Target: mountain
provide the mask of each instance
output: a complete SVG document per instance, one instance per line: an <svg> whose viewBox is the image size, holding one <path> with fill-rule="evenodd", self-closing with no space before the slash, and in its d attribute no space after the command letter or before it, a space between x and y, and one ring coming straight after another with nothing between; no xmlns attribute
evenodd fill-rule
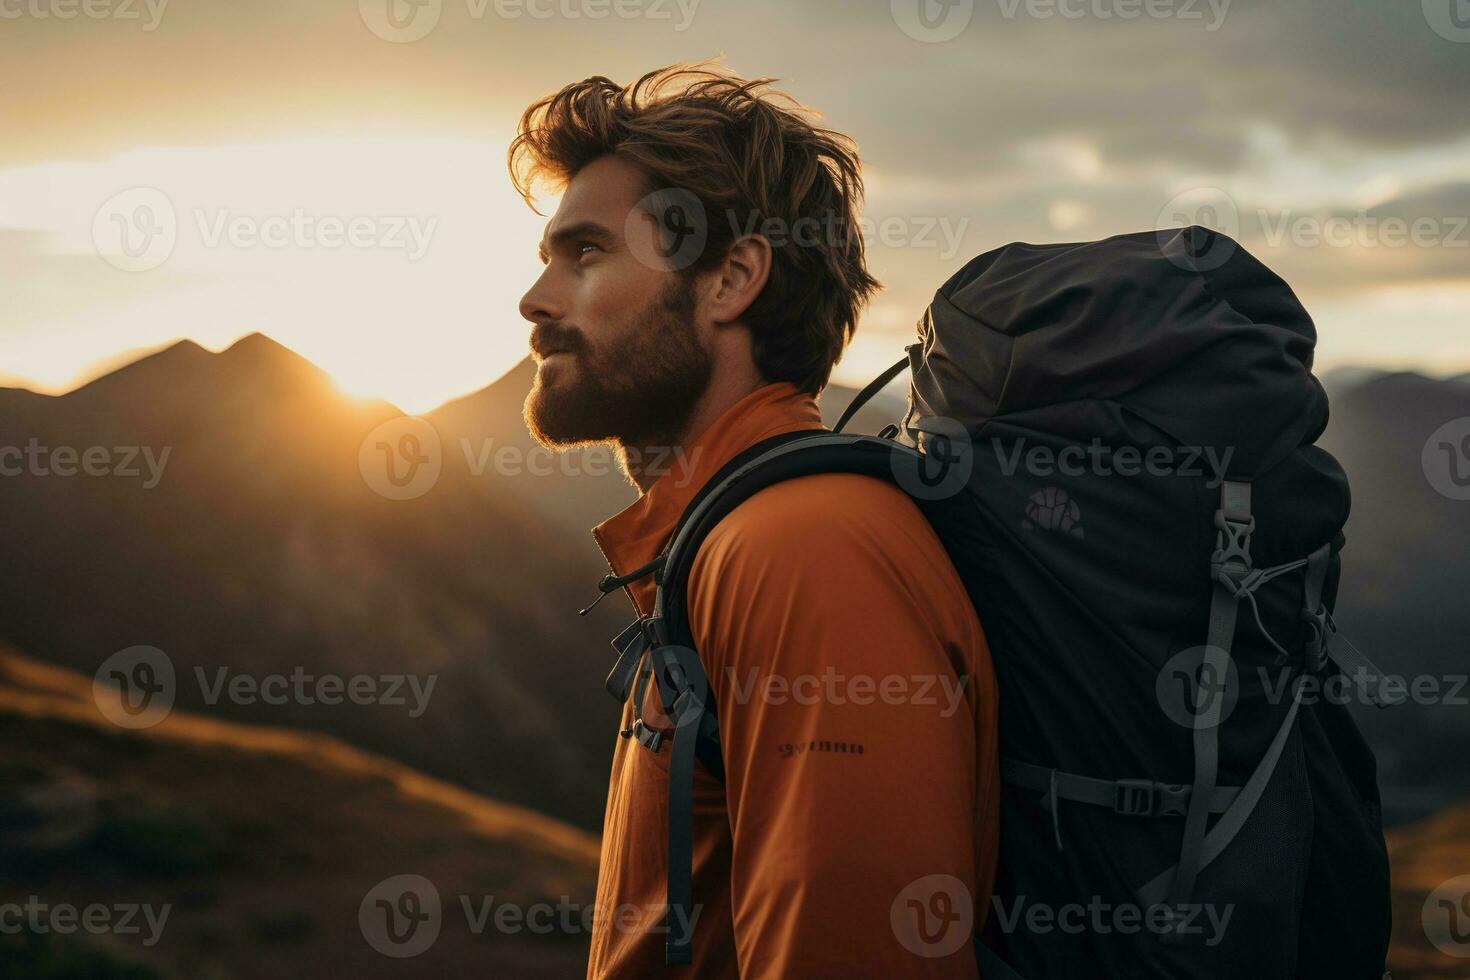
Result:
<svg viewBox="0 0 1470 980"><path fill-rule="evenodd" d="M58 397L0 388L0 447L35 448L18 474L0 479L0 509L6 534L0 560L0 640L91 676L113 654L142 645L161 649L173 671L178 707L226 718L330 733L460 784L594 829L599 825L619 707L603 691L610 639L631 615L619 596L579 619L607 568L587 530L635 498L609 454L595 449L555 457L533 444L520 415L534 369L525 361L491 386L425 415L426 430L395 431L402 414L388 403L345 398L315 365L257 333L216 354L185 340ZM292 696L268 704L258 684L285 689L299 673L309 687L319 678L373 677L384 694L397 679L400 699L418 682L428 706L328 702ZM420 496L393 500L382 467L396 449L434 443L439 472ZM891 401L857 419L876 428L897 412ZM833 388L824 406L836 413L852 393ZM230 694L237 681L251 689L245 698ZM90 451L95 458L92 476L80 464Z"/></svg>
<svg viewBox="0 0 1470 980"><path fill-rule="evenodd" d="M1465 917L1470 906L1470 877L1460 877L1470 873L1470 802L1461 802L1426 820L1388 834L1389 859L1393 870L1393 932L1389 963L1393 980L1446 980L1470 977L1470 947L1444 927L1454 925L1463 938L1468 921Z"/></svg>
<svg viewBox="0 0 1470 980"><path fill-rule="evenodd" d="M0 446L36 447L35 459L0 481L7 544L0 552L0 637L36 655L90 675L114 652L144 644L164 651L176 672L179 706L224 717L325 731L466 785L595 827L616 709L600 688L602 642L619 624L610 616L590 625L571 614L604 569L591 543L551 532L514 494L484 494L465 467L446 465L436 485L417 499L386 499L364 477L359 458L369 434L401 413L386 403L345 399L319 369L267 338L254 334L218 355L183 342L56 398L7 391L0 401ZM384 694L395 677L434 683L426 709L411 717L407 706L237 699L219 680L263 682L295 675L376 678ZM77 463L90 451L103 475L87 475Z"/></svg>
<svg viewBox="0 0 1470 980"><path fill-rule="evenodd" d="M1393 823L1416 819L1465 796L1464 768L1452 762L1470 755L1470 685L1467 680L1465 636L1470 636L1470 608L1465 601L1470 580L1470 501L1452 499L1431 486L1421 462L1428 439L1451 420L1470 418L1470 385L1413 374L1381 372L1333 393L1329 426L1320 443L1339 459L1351 481L1353 507L1345 531L1342 580L1334 616L1340 630L1336 642L1351 642L1383 670L1422 685L1419 698L1385 710L1356 704L1353 711L1378 756L1386 819Z"/></svg>
<svg viewBox="0 0 1470 980"><path fill-rule="evenodd" d="M486 908L586 907L593 895L597 846L593 837L564 824L472 793L325 736L213 720L176 711L152 727L131 731L106 720L94 698L92 679L0 648L0 737L8 748L0 765L0 878L11 901L34 895L49 908L142 906L104 936L34 932L0 935L0 961L5 977L158 980L248 980L269 976L429 977L491 975L566 977L584 970L588 939L575 918L544 933L497 927L480 914ZM440 896L439 935L412 959L383 954L376 895L397 896L392 879L405 874L422 875Z"/></svg>

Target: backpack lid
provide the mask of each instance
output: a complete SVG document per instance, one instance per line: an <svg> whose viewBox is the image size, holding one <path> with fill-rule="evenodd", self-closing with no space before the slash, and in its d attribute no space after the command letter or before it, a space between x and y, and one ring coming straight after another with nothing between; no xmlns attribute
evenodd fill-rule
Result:
<svg viewBox="0 0 1470 980"><path fill-rule="evenodd" d="M1044 245L1013 243L975 257L941 287L919 323L920 343L909 349L914 379L903 427L907 443L936 418L954 419L975 435L993 420L1089 400L1116 401L1185 445L1234 447L1234 475L1247 479L1321 433L1327 422L1327 395L1310 372L1316 335L1312 320L1285 282L1228 237L1195 225L1184 229L1126 234L1096 242Z"/></svg>

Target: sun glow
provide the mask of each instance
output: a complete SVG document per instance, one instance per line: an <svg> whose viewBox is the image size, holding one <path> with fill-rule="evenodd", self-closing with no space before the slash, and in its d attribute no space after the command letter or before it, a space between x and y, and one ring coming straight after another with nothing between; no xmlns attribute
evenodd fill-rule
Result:
<svg viewBox="0 0 1470 980"><path fill-rule="evenodd" d="M263 332L322 366L348 394L387 399L408 412L420 412L493 381L526 353L527 325L516 312L518 299L540 271L534 250L545 219L526 208L504 179L504 149L506 140L392 139L305 139L262 144L138 149L100 162L58 162L0 171L0 229L26 229L0 233L0 284L9 299L0 315L0 382L61 391L115 366L126 354L187 337L215 350L250 332Z"/></svg>

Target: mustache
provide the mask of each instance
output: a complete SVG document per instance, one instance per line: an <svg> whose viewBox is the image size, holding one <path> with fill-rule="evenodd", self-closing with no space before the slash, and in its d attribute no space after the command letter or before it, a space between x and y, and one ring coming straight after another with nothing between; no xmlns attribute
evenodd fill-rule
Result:
<svg viewBox="0 0 1470 980"><path fill-rule="evenodd" d="M533 329L529 339L529 345L532 352L537 358L544 358L555 352L579 353L586 348L585 338L577 328L542 324Z"/></svg>

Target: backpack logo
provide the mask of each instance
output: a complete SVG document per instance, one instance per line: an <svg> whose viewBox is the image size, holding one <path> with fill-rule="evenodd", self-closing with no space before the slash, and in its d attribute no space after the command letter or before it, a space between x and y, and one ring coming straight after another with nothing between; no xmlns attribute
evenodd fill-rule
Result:
<svg viewBox="0 0 1470 980"><path fill-rule="evenodd" d="M1077 502L1069 497L1065 491L1052 485L1036 492L1027 501L1022 528L1027 531L1038 530L1060 533L1081 539L1085 536L1081 523L1081 512Z"/></svg>

